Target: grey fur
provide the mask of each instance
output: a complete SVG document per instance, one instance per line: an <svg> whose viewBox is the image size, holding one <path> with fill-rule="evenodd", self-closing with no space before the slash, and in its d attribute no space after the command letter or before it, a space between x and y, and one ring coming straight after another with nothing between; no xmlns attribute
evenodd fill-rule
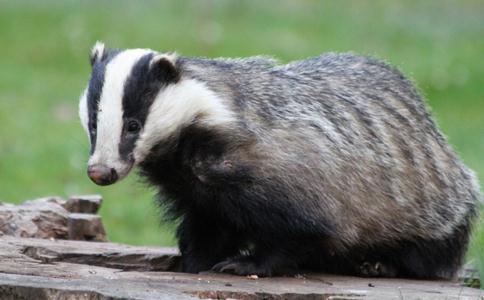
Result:
<svg viewBox="0 0 484 300"><path fill-rule="evenodd" d="M479 194L476 177L457 157L430 117L424 103L410 81L394 68L374 59L346 54L330 54L271 68L275 61L243 60L222 60L222 67L212 61L185 60L183 67L186 76L197 78L228 100L241 121L257 139L257 155L267 154L260 170L266 176L287 174L286 182L289 187L298 181L314 183L316 191L333 203L327 205L334 208L333 214L359 224L340 224L348 231L347 242L351 243L353 231L371 230L371 219L377 220L384 232L374 238L384 239L397 235L405 227L405 234L423 234L437 237L451 233L455 226L467 221L469 212L473 211ZM368 205L363 216L350 208L360 209L360 205ZM349 201L348 206L343 210L344 203ZM291 176L291 171L295 171L297 176ZM397 215L400 222L394 222Z"/></svg>

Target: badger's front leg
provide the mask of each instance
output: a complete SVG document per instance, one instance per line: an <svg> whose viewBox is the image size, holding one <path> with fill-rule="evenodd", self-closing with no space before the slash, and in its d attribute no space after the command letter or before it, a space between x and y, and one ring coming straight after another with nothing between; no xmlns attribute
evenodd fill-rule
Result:
<svg viewBox="0 0 484 300"><path fill-rule="evenodd" d="M198 217L193 215L185 215L185 216L177 231L179 246L182 256L182 271L189 273L196 273L209 270L218 262L237 253L239 244L238 236L232 232L229 228L220 224L213 220L206 219L202 220Z"/></svg>
<svg viewBox="0 0 484 300"><path fill-rule="evenodd" d="M295 252L296 248L292 248L286 247L282 248L274 245L273 247L271 246L257 247L252 251L250 253L237 255L224 260L216 264L212 269L214 271L234 274L239 275L257 275L263 277L268 277L272 276L293 274L297 273L299 264L303 258L304 254Z"/></svg>

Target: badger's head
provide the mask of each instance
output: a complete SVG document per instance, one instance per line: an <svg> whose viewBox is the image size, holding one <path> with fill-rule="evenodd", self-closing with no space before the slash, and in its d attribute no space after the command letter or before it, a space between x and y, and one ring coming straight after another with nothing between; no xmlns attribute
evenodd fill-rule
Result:
<svg viewBox="0 0 484 300"><path fill-rule="evenodd" d="M125 177L135 165L146 159L154 148L177 135L183 127L197 121L209 126L230 122L231 115L217 96L202 83L194 79L183 77L175 54L161 54L149 49L107 50L103 44L98 42L92 49L90 58L92 71L88 85L80 98L80 116L82 124L88 134L91 146L87 172L92 181L99 185L109 185Z"/></svg>

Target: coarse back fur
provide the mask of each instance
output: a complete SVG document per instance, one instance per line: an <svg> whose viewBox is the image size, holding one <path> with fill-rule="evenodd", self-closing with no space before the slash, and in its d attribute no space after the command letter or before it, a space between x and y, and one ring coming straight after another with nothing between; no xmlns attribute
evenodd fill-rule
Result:
<svg viewBox="0 0 484 300"><path fill-rule="evenodd" d="M432 120L424 103L412 83L397 70L378 60L350 54L327 54L283 65L271 59L260 57L244 59L213 59L178 57L171 60L176 79L164 83L146 109L146 117L132 154L143 176L160 190L159 199L173 219L180 219L178 235L185 272L197 272L210 269L241 274L277 275L308 268L354 274L376 276L451 277L460 265L468 243L469 231L477 210L476 205L480 195L474 174L462 164ZM158 128L165 120L171 123Z"/></svg>

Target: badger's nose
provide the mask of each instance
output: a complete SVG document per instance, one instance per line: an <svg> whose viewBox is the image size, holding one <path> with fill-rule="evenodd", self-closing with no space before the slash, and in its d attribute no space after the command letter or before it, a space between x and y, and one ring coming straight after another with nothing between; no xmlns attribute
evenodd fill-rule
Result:
<svg viewBox="0 0 484 300"><path fill-rule="evenodd" d="M115 169L107 167L107 166L100 164L96 164L88 167L88 171L87 172L90 179L95 183L99 185L109 185L117 181L118 177L118 175Z"/></svg>

